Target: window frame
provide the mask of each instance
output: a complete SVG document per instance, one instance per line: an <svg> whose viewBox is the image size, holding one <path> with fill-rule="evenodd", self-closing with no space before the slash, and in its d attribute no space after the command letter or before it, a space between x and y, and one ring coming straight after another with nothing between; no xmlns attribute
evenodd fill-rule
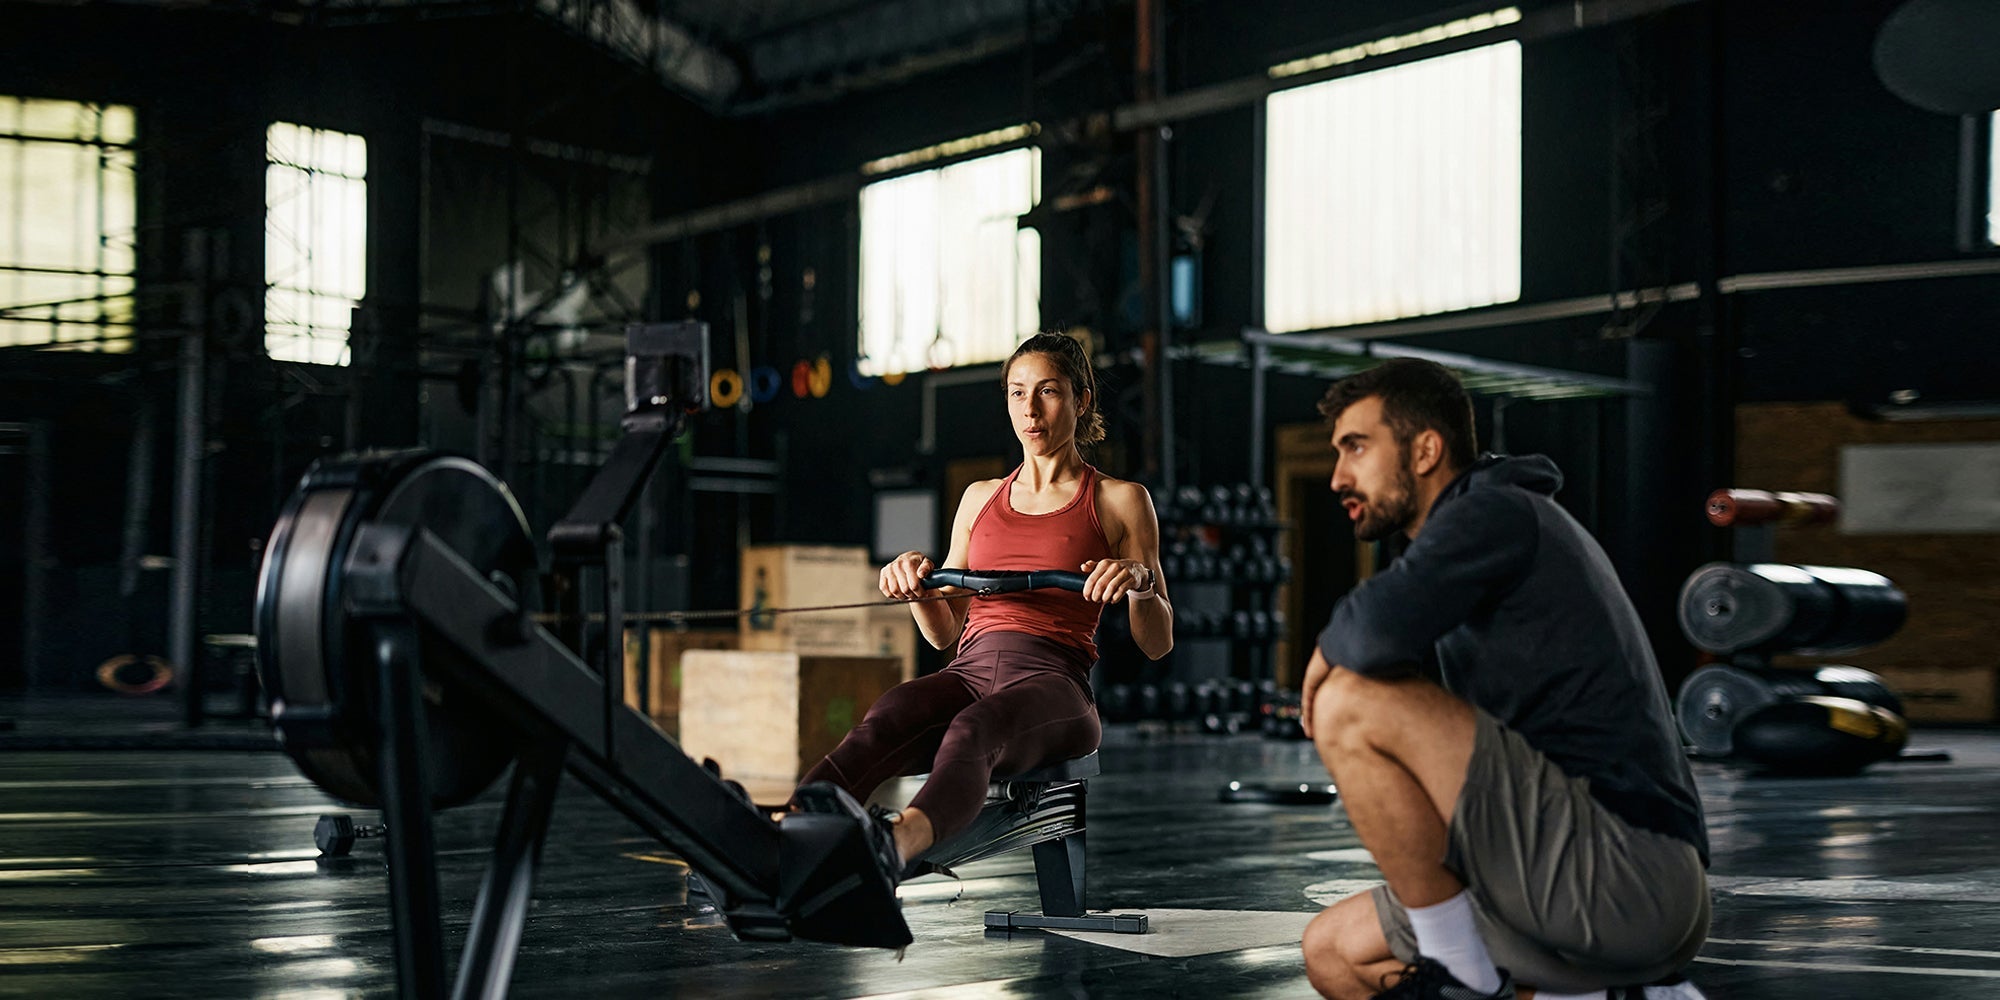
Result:
<svg viewBox="0 0 2000 1000"><path fill-rule="evenodd" d="M1518 20L1501 18L1491 27L1484 27L1434 42L1422 31L1408 37L1424 39L1421 45L1393 46L1379 56L1361 44L1342 51L1358 53L1336 65L1292 73L1287 67L1306 64L1310 60L1298 60L1270 68L1276 85L1257 106L1254 255L1253 277L1258 285L1253 307L1257 325L1273 332L1294 333L1344 330L1521 302L1524 284L1525 164L1524 130L1526 45L1513 26ZM1272 314L1273 252L1286 253L1289 248L1273 246L1274 211L1293 211L1293 206L1273 203L1273 134L1281 123L1272 121L1272 103L1304 89L1342 85L1379 73L1391 72L1502 46L1514 47L1509 68L1515 83L1511 139L1512 218L1502 229L1502 236L1511 235L1511 247L1494 246L1512 259L1512 278L1497 284L1497 291L1436 308L1390 309L1370 316L1316 316L1298 320Z"/></svg>
<svg viewBox="0 0 2000 1000"><path fill-rule="evenodd" d="M1027 150L1031 154L1029 210L1015 216L1016 220L1036 210L1043 202L1043 152L1037 138L1039 127L1031 123L874 159L862 169L863 180L855 196L856 224L855 265L855 364L863 376L878 376L898 380L909 374L994 364L1005 359L1006 352L996 357L968 356L951 340L945 356L937 355L933 346L924 348L923 361L906 368L869 353L867 253L868 227L864 205L866 192L875 186L925 173L942 171L991 158ZM1032 275L1035 331L1040 329L1042 250L1037 230ZM1030 275L1017 259L1015 297L1021 297L1020 278ZM1018 322L1012 341L1016 346L1023 337ZM980 145L981 138L1002 137L988 145ZM1035 228L1016 224L1016 241L1021 230Z"/></svg>
<svg viewBox="0 0 2000 1000"><path fill-rule="evenodd" d="M93 294L53 300L31 295L26 301L10 305L13 292L0 299L0 346L111 353L130 353L136 343L139 117L133 104L7 94L0 101L12 102L15 125L0 133L0 156L10 156L15 191L6 192L21 214L0 221L20 234L26 222L27 206L40 200L29 195L32 146L79 147L95 151L91 180L79 184L73 193L94 195L95 233L66 233L68 244L95 243L91 269L37 260L25 245L12 248L22 256L0 263L0 279L10 287L35 283L37 275L57 284L72 278ZM92 117L88 128L79 125L63 134L39 134L29 124L32 105L44 114L64 108ZM115 172L125 173L124 200L116 207L106 202L106 177ZM63 331L79 327L95 329L90 337L66 338ZM47 328L47 339L16 335L16 331L39 328ZM95 305L93 317L77 316L78 308ZM81 209L66 214L73 221L82 214ZM123 255L123 266L107 258ZM46 312L45 316L9 314Z"/></svg>
<svg viewBox="0 0 2000 1000"><path fill-rule="evenodd" d="M265 216L263 326L265 352L275 361L343 367L351 364L352 309L367 296L369 262L368 139L361 133L275 120L265 130ZM323 286L312 276L314 263L323 247L312 244L334 226L320 217L315 203L305 236L279 231L282 205L300 198L312 204L330 193L351 193L357 221L347 232L352 246L335 249L326 256L339 256L343 248L352 250L352 258L329 266L338 271L346 263L352 284L342 288ZM303 261L304 282L293 283L275 272L280 265L274 244L281 239L293 243L292 261ZM295 130L294 141L313 144L301 163L279 158L279 129ZM329 140L349 142L346 170L325 165L328 155L320 144ZM274 320L273 315L292 305L304 306L304 318L296 322ZM296 186L280 203L276 190L285 174L296 175ZM349 305L336 319L316 315L320 308L343 302ZM323 344L338 342L338 350L322 350ZM320 335L338 330L338 337ZM330 188L316 189L324 181Z"/></svg>

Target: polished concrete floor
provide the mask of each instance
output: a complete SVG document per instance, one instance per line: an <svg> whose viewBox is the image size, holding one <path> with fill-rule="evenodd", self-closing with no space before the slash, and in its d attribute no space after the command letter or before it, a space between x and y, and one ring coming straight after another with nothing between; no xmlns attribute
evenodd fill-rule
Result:
<svg viewBox="0 0 2000 1000"><path fill-rule="evenodd" d="M1215 794L1227 779L1324 780L1308 745L1249 736L1144 738L1129 727L1112 728L1091 797L1091 888L1094 906L1152 915L1153 932L1139 937L984 932L982 911L1035 906L1034 876L1024 854L967 866L962 883L934 877L906 884L902 897L916 940L904 956L820 945L740 943L684 893L680 864L579 785L565 787L514 979L517 997L1310 997L1297 944L1300 927L1323 904L1373 882L1377 874L1336 807L1218 804ZM317 814L339 808L276 752L23 750L0 741L0 997L331 997L388 995L395 983L380 845L365 841L351 858L319 861L310 835ZM1804 780L1761 777L1706 763L1698 768L1714 841L1715 920L1711 940L1690 972L1709 996L1790 1000L1875 997L1985 998L2000 990L2000 732L1918 732L1918 746L1951 751L1951 763L1882 765L1857 778ZM494 796L439 817L448 933L462 934L499 804Z"/></svg>

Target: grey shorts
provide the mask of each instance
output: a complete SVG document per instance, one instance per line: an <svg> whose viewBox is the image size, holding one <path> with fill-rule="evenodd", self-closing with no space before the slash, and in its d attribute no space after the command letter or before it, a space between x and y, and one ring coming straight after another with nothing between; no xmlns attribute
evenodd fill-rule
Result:
<svg viewBox="0 0 2000 1000"><path fill-rule="evenodd" d="M1707 936L1711 898L1696 847L1666 835L1631 827L1592 798L1586 780L1569 776L1516 733L1478 711L1474 751L1450 826L1446 864L1466 881L1482 936L1494 961L1519 983L1561 992L1580 992L1650 982L1679 971L1695 956ZM1408 963L1416 952L1416 942L1403 906L1385 885L1371 891L1381 927L1395 957Z"/></svg>

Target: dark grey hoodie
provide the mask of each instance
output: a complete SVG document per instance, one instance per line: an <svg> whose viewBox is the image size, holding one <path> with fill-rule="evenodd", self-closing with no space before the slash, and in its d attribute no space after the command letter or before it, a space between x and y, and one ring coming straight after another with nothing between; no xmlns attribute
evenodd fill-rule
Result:
<svg viewBox="0 0 2000 1000"><path fill-rule="evenodd" d="M1593 538L1550 497L1562 485L1561 471L1545 456L1486 456L1447 485L1436 500L1416 539L1388 569L1365 581L1337 603L1318 643L1328 663L1378 677L1400 674L1435 650L1445 687L1518 733L1568 774L1587 779L1593 797L1629 824L1695 844L1706 864L1708 848L1701 808L1646 633L1605 554Z"/></svg>

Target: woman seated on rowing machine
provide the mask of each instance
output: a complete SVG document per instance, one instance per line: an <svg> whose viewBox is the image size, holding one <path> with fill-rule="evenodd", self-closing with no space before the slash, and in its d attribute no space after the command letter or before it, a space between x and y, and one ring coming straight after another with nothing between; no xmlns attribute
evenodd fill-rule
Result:
<svg viewBox="0 0 2000 1000"><path fill-rule="evenodd" d="M981 570L1076 569L1087 575L1081 593L1050 589L912 603L911 611L924 637L937 649L958 645L957 655L942 671L903 683L883 695L837 748L805 775L793 804L807 811L834 811L828 782L862 802L892 776L930 773L922 788L897 818L877 812L873 830L884 867L892 838L897 868L890 880L928 848L965 828L978 816L992 776L1015 774L1095 751L1102 731L1087 679L1096 655L1094 634L1104 604L1126 601L1135 643L1153 660L1172 648L1172 612L1159 571L1159 528L1150 496L1142 485L1104 476L1084 461L1078 448L1105 438L1092 366L1078 341L1061 333L1041 333L1022 343L1002 369L1008 411L1023 452L1023 463L1005 478L972 483L959 503L945 566ZM884 565L878 582L884 596L909 600L967 592L923 586L935 564L914 550Z"/></svg>

